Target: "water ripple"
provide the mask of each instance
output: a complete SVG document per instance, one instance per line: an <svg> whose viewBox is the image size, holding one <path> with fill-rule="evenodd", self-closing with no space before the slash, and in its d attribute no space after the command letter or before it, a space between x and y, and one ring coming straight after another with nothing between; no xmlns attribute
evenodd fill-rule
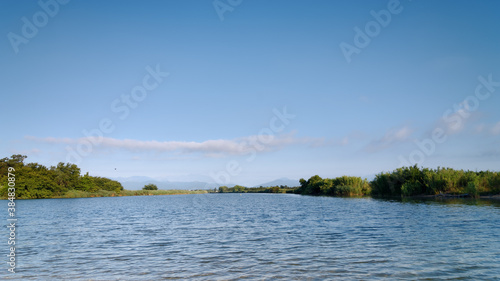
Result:
<svg viewBox="0 0 500 281"><path fill-rule="evenodd" d="M357 198L339 198L262 194L207 194L172 196L35 200L18 200L19 219L17 253L18 269L15 279L34 280L270 280L333 280L387 279L410 280L446 280L451 279L498 280L500 273L500 206L498 202L476 201L454 201L450 202L381 200ZM5 224L0 233L4 238L7 234ZM12 275L0 275L0 279L11 279Z"/></svg>

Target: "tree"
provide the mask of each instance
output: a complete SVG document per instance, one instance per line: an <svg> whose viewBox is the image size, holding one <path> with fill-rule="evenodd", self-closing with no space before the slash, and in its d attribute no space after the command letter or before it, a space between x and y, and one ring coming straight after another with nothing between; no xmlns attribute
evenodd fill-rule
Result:
<svg viewBox="0 0 500 281"><path fill-rule="evenodd" d="M106 178L100 177L91 177L98 190L103 190L115 192L119 192L123 190L123 186L118 182L117 181Z"/></svg>
<svg viewBox="0 0 500 281"><path fill-rule="evenodd" d="M94 180L93 177L89 176L89 175L88 171L85 175L80 178L80 184L74 189L77 189L89 192L97 192L99 188L100 187L96 185Z"/></svg>
<svg viewBox="0 0 500 281"><path fill-rule="evenodd" d="M123 190L123 186L117 181L106 178L89 176L87 172L84 176L80 176L80 169L74 164L61 162L49 168L37 163L24 163L26 156L17 154L10 157L12 158L4 158L0 159L0 197L6 197L8 192L8 167L16 168L14 173L16 180L16 197L25 199L36 198L49 198L57 196L62 196L67 192L71 190L79 190L89 192L96 192L100 190L119 192Z"/></svg>
<svg viewBox="0 0 500 281"><path fill-rule="evenodd" d="M244 192L245 191L245 187L244 186L236 185L233 188L233 192L238 193Z"/></svg>
<svg viewBox="0 0 500 281"><path fill-rule="evenodd" d="M154 184L151 183L146 185L143 187L143 190L158 190L158 187Z"/></svg>
<svg viewBox="0 0 500 281"><path fill-rule="evenodd" d="M56 167L52 166L50 169L56 176L56 183L63 188L64 192L65 191L78 187L80 180L80 169L74 164L59 162Z"/></svg>
<svg viewBox="0 0 500 281"><path fill-rule="evenodd" d="M27 157L27 156L19 154L16 154L11 156L11 160L10 158L8 161L9 166L14 167L19 166L21 165L22 167L24 161Z"/></svg>
<svg viewBox="0 0 500 281"><path fill-rule="evenodd" d="M280 188L279 186L276 186L269 188L269 191L272 193L278 193L280 192Z"/></svg>
<svg viewBox="0 0 500 281"><path fill-rule="evenodd" d="M323 184L323 180L320 176L316 175L312 177L307 181L307 188L306 190L307 194L313 194L311 195L320 194L321 192L321 185Z"/></svg>

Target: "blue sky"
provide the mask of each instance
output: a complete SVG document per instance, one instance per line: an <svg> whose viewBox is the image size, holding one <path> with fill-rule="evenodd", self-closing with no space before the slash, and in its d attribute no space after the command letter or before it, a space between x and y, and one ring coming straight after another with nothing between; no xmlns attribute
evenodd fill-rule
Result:
<svg viewBox="0 0 500 281"><path fill-rule="evenodd" d="M499 1L284 1L239 0L201 1L12 1L0 1L0 48L2 99L0 154L4 157L19 153L28 155L27 161L51 166L61 162L76 162L84 172L107 177L147 176L160 179L181 180L199 179L253 185L283 177L296 179L317 174L323 177L350 175L367 177L408 164L435 168L439 166L475 170L499 170L500 162L500 36L498 32Z"/></svg>

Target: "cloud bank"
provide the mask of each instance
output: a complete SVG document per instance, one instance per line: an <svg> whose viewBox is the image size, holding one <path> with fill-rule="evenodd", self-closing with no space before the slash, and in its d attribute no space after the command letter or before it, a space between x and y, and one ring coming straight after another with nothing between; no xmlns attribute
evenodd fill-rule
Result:
<svg viewBox="0 0 500 281"><path fill-rule="evenodd" d="M48 137L44 138L40 138L32 136L26 136L25 139L32 141L50 144L56 144L77 145L80 143L92 143L96 149L121 149L133 152L174 152L183 154L200 153L210 156L217 157L231 155L241 155L253 152L273 151L278 150L290 145L303 144L311 146L320 146L324 143L324 139L314 138L297 138L294 133L280 135L259 135L243 137L230 140L225 139L209 140L200 142L190 141L167 141L123 139L118 139L106 137L59 138Z"/></svg>
<svg viewBox="0 0 500 281"><path fill-rule="evenodd" d="M410 127L406 126L398 129L392 129L386 132L382 138L373 140L364 147L367 152L377 152L391 147L396 144L408 141L409 138L413 131Z"/></svg>

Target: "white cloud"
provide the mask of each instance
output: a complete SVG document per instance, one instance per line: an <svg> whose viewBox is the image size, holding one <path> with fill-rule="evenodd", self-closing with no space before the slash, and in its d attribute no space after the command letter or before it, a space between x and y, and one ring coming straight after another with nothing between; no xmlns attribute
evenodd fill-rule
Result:
<svg viewBox="0 0 500 281"><path fill-rule="evenodd" d="M32 148L34 149L25 150L21 150L13 149L11 150L11 154L31 155L39 155L41 151L41 150L37 148Z"/></svg>
<svg viewBox="0 0 500 281"><path fill-rule="evenodd" d="M186 154L195 153L201 153L209 157L219 157L229 155L238 155L247 154L251 152L258 152L279 150L286 146L297 144L307 144L312 146L322 144L324 139L314 138L296 138L294 133L280 135L262 135L250 136L229 140L224 139L208 140L202 142L186 141L160 141L152 140L148 141L129 139L118 139L106 137L85 137L76 139L66 138L52 138L54 137L39 138L31 136L26 136L25 139L33 141L54 144L76 145L79 143L92 143L94 148L99 149L122 149L134 152L143 152L147 151L162 152L174 152Z"/></svg>
<svg viewBox="0 0 500 281"><path fill-rule="evenodd" d="M495 135L499 135L500 133L500 122L496 123L490 130L491 134Z"/></svg>
<svg viewBox="0 0 500 281"><path fill-rule="evenodd" d="M481 134L481 133L485 134L494 135L492 136L500 135L500 122L498 122L494 124L488 124L480 123L475 125L473 129L473 132L477 134ZM453 130L450 132L454 132ZM446 132L450 133L449 131Z"/></svg>
<svg viewBox="0 0 500 281"><path fill-rule="evenodd" d="M483 124L478 124L477 126L476 124L475 131L476 133L480 133L484 131L485 127L485 125Z"/></svg>
<svg viewBox="0 0 500 281"><path fill-rule="evenodd" d="M442 117L437 120L436 128L441 128L445 131L447 135L451 135L460 133L466 130L472 130L477 133L481 132L484 128L479 125L481 124L477 125L483 116L482 112L476 110L476 108L471 108L469 103L463 100L462 102L454 106L454 112L450 109L445 112Z"/></svg>
<svg viewBox="0 0 500 281"><path fill-rule="evenodd" d="M375 152L386 149L390 147L395 144L406 142L411 134L413 133L413 130L407 126L397 129L392 129L386 132L383 137L379 139L373 140L365 147L365 150L369 152Z"/></svg>
<svg viewBox="0 0 500 281"><path fill-rule="evenodd" d="M438 122L438 127L443 128L448 135L456 134L464 130L466 122L470 116L470 112L465 111L464 109L461 109L456 112L448 115L445 117L440 118Z"/></svg>
<svg viewBox="0 0 500 281"><path fill-rule="evenodd" d="M349 144L349 140L348 137L346 137L342 138L341 140L339 140L338 144L342 146L348 145Z"/></svg>

